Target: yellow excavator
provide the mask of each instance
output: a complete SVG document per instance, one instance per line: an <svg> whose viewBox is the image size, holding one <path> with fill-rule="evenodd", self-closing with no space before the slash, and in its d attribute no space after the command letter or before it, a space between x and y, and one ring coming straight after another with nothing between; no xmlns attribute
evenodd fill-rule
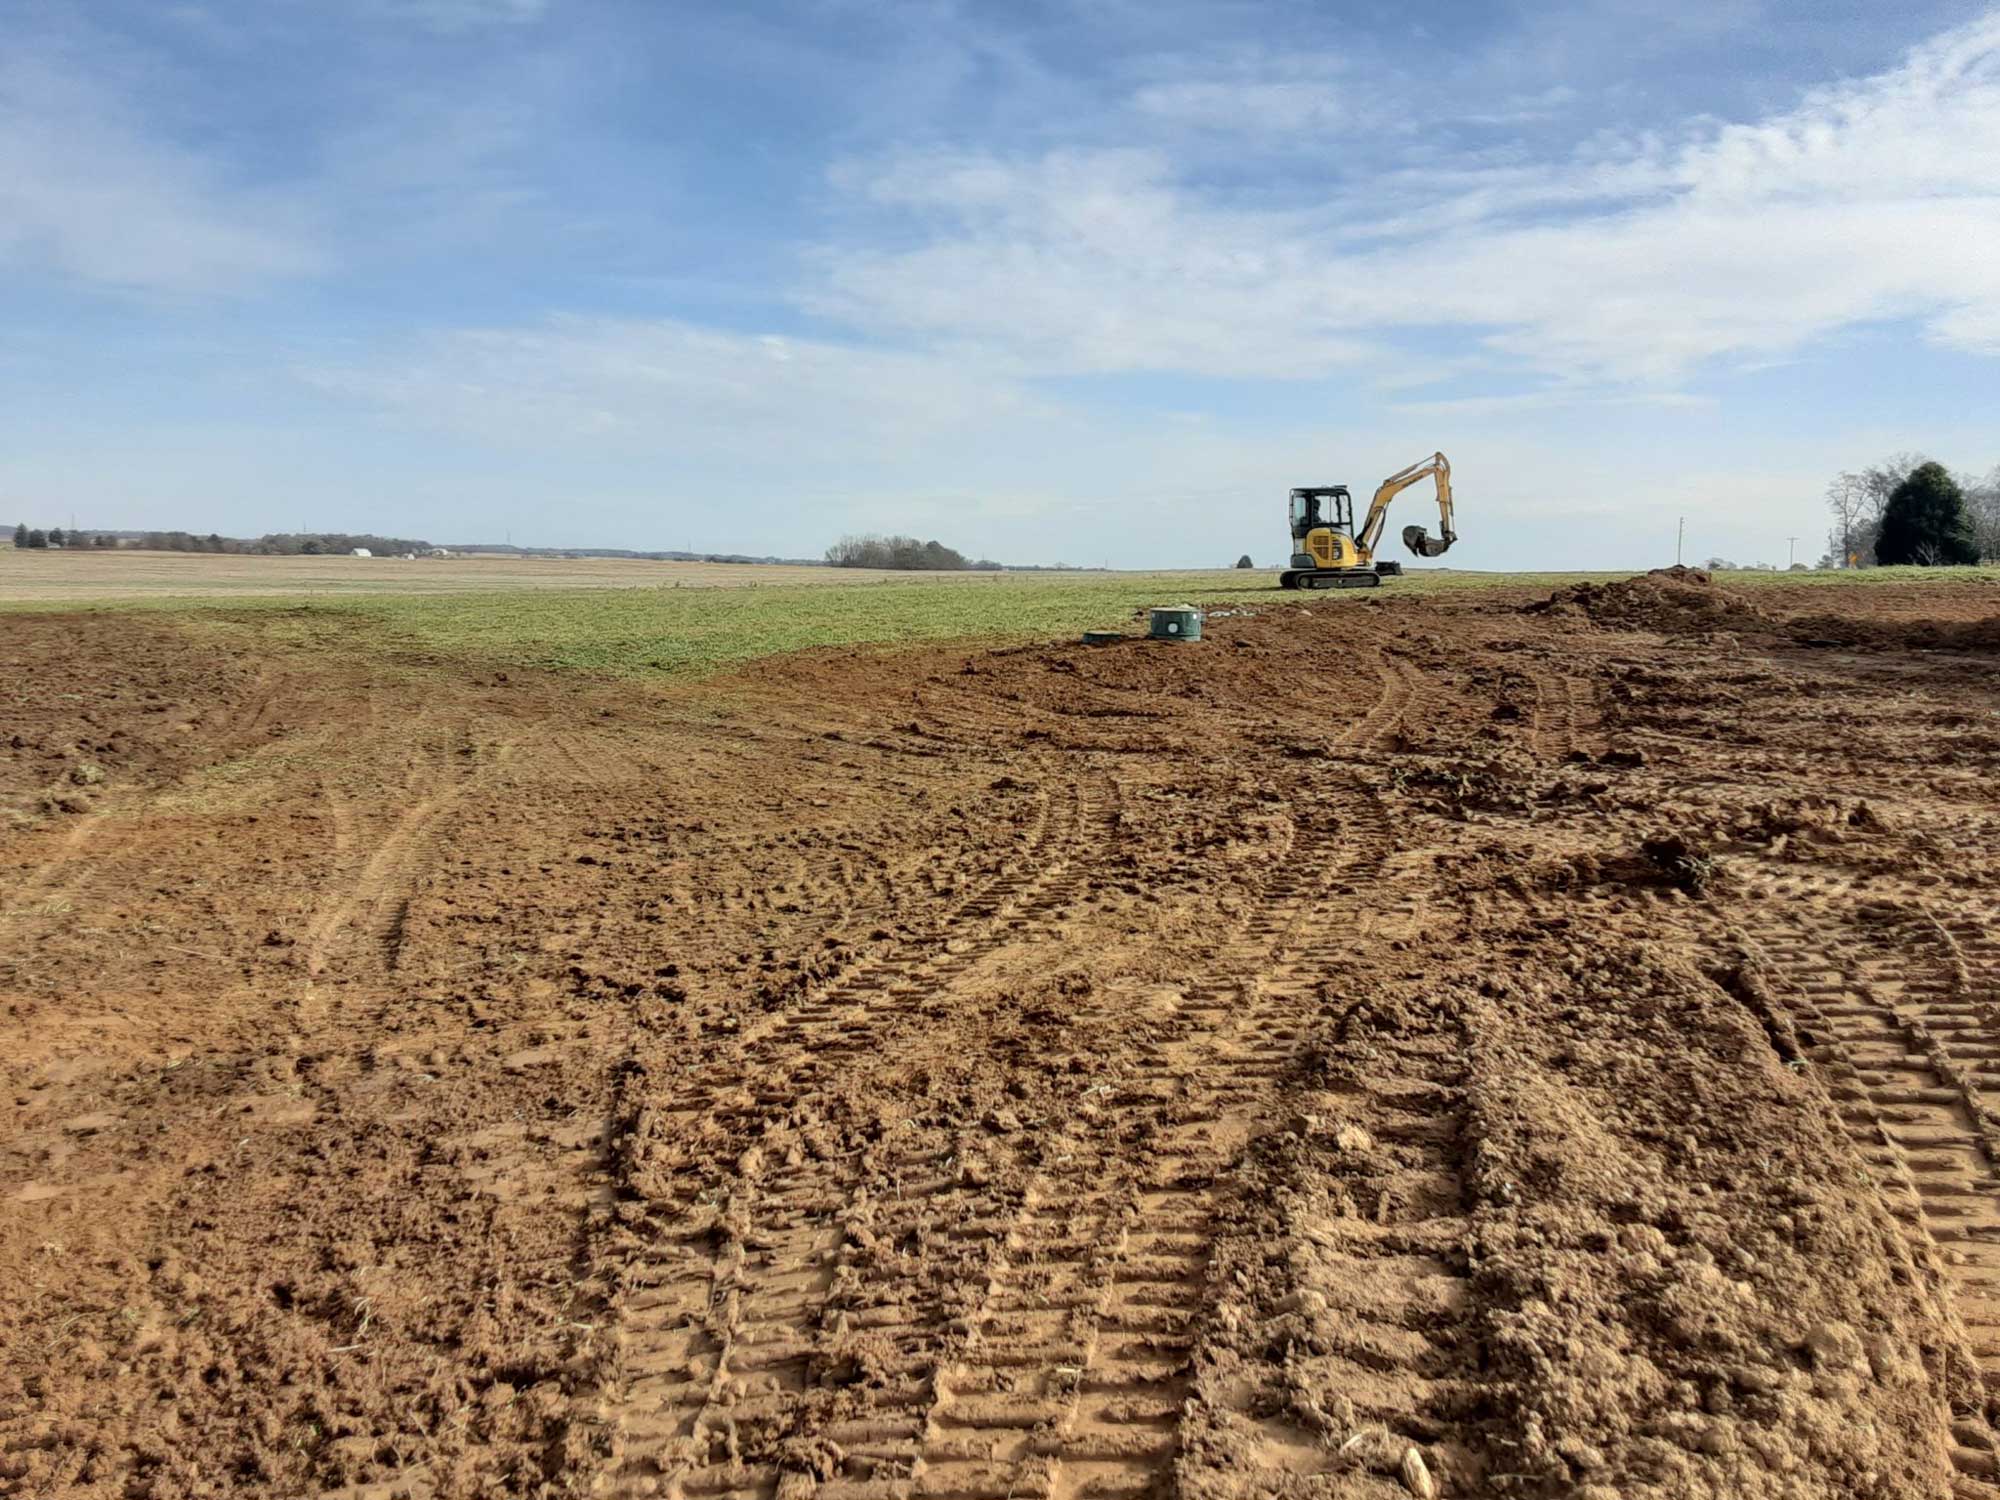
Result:
<svg viewBox="0 0 2000 1500"><path fill-rule="evenodd" d="M1377 561L1375 555L1390 504L1399 493L1428 475L1435 478L1442 533L1433 540L1422 526L1405 526L1402 535L1406 546L1415 555L1429 559L1443 555L1456 540L1449 463L1440 451L1392 475L1377 488L1360 529L1354 528L1352 495L1345 485L1293 489L1289 500L1293 551L1289 567L1279 576L1282 588L1377 587L1383 577L1401 576L1402 564L1392 560Z"/></svg>

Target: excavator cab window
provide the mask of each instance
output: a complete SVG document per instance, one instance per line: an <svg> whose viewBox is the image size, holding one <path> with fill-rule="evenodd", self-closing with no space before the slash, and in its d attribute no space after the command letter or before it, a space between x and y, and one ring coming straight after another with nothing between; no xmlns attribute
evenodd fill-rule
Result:
<svg viewBox="0 0 2000 1500"><path fill-rule="evenodd" d="M1292 491L1291 500L1292 533L1295 539L1302 539L1314 529L1327 526L1351 535L1352 525L1351 497L1343 486L1319 489L1300 489Z"/></svg>

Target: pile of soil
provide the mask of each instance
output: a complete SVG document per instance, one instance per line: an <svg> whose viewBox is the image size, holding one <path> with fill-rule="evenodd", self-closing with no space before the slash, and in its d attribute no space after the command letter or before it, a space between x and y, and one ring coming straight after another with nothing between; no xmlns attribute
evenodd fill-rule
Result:
<svg viewBox="0 0 2000 1500"><path fill-rule="evenodd" d="M1708 572L1678 565L1607 584L1580 583L1555 591L1548 598L1522 606L1522 612L1614 629L1654 631L1669 636L1721 631L1770 632L1775 624L1767 612L1716 586Z"/></svg>

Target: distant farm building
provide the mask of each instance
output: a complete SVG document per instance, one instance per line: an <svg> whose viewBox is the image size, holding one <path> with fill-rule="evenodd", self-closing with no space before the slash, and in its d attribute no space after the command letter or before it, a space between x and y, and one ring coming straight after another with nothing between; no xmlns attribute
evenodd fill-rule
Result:
<svg viewBox="0 0 2000 1500"><path fill-rule="evenodd" d="M367 558L372 557L372 553L370 549L363 547L356 547L351 550L350 555L359 558Z"/></svg>

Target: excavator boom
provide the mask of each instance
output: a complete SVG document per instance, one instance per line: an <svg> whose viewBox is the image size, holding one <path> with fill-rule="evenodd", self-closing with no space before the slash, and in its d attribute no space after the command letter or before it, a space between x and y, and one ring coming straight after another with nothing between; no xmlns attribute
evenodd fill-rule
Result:
<svg viewBox="0 0 2000 1500"><path fill-rule="evenodd" d="M1456 540L1449 464L1443 452L1437 452L1389 477L1378 487L1356 541L1364 556L1372 557L1381 537L1390 503L1405 489L1427 476L1435 477L1441 524L1440 536L1432 539L1422 526L1406 526L1402 534L1405 545L1415 555L1429 558L1443 555Z"/></svg>

